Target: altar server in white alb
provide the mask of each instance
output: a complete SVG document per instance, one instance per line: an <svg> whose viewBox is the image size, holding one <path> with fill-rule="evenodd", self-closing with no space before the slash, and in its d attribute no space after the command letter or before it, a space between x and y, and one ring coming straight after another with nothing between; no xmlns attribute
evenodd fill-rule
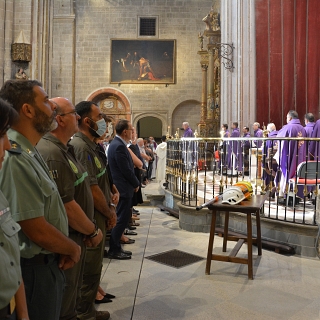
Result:
<svg viewBox="0 0 320 320"><path fill-rule="evenodd" d="M166 165L166 157L167 147L166 136L162 136L161 140L162 140L161 144L158 145L156 149L155 153L157 156L157 161L156 178L157 182L159 182L165 179Z"/></svg>

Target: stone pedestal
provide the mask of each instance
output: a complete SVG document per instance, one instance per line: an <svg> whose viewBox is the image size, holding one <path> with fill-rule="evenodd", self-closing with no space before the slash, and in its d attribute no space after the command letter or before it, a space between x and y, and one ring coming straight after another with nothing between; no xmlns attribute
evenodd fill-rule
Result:
<svg viewBox="0 0 320 320"><path fill-rule="evenodd" d="M210 228L212 216L210 211L206 208L205 208L200 211L196 211L196 207L190 207L182 205L180 201L178 204L179 210L179 227L184 230L194 232L201 232L208 233L210 232Z"/></svg>

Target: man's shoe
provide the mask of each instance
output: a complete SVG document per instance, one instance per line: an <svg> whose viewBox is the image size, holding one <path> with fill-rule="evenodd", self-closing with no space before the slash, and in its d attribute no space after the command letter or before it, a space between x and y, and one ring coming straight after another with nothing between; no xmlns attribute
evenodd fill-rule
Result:
<svg viewBox="0 0 320 320"><path fill-rule="evenodd" d="M132 230L136 230L136 227L134 226L129 225L127 228L127 229Z"/></svg>
<svg viewBox="0 0 320 320"><path fill-rule="evenodd" d="M130 255L131 257L132 253L132 252L127 250L121 249L121 253L128 255Z"/></svg>
<svg viewBox="0 0 320 320"><path fill-rule="evenodd" d="M132 235L137 235L137 233L133 231L127 229L124 231L124 235L129 235L134 236Z"/></svg>
<svg viewBox="0 0 320 320"><path fill-rule="evenodd" d="M108 320L110 317L110 313L107 311L96 311L96 318L94 319L99 320Z"/></svg>
<svg viewBox="0 0 320 320"><path fill-rule="evenodd" d="M139 213L139 210L137 210L134 208L132 209L133 213Z"/></svg>
<svg viewBox="0 0 320 320"><path fill-rule="evenodd" d="M108 254L108 258L111 259L126 260L131 259L131 255L125 254L121 252L115 253L109 251Z"/></svg>

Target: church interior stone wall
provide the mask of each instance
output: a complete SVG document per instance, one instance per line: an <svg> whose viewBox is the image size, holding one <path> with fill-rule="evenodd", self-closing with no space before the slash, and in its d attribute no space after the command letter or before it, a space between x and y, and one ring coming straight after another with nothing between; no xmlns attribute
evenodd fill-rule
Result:
<svg viewBox="0 0 320 320"><path fill-rule="evenodd" d="M173 0L159 1L153 0L147 1L139 0L131 1L79 0L75 1L65 0L48 0L45 5L38 0L6 0L4 4L0 4L0 18L4 18L0 28L7 34L4 39L0 37L0 47L3 57L0 63L2 70L7 65L7 72L1 72L1 84L9 78L13 78L17 68L16 64L11 61L10 54L10 45L22 29L32 45L33 54L32 61L27 65L26 72L30 78L34 77L43 82L49 96L66 96L75 103L85 99L91 92L106 87L114 87L125 94L131 102L131 113L138 117L143 114L152 115L155 111L167 114L166 123L163 123L163 134L167 132L167 125L172 126L172 115L175 108L182 103L190 100L199 101L201 97L201 68L198 54L198 32L204 29L203 17L207 14L212 4L212 0L205 0L200 2L196 0ZM138 17L156 16L158 25L158 36L153 40L176 39L176 67L175 84L110 84L110 69L111 39L151 39L138 37L138 19ZM187 121L184 114L179 114L178 122ZM200 115L200 108L193 112ZM39 38L44 42L39 44ZM10 22L10 9L12 17Z"/></svg>

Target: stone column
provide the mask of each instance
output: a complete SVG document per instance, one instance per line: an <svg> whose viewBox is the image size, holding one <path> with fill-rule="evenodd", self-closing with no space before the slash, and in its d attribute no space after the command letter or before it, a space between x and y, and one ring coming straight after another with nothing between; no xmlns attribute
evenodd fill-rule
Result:
<svg viewBox="0 0 320 320"><path fill-rule="evenodd" d="M31 74L30 78L40 80L42 83L44 88L51 97L51 69L52 65L51 61L52 51L52 28L53 10L53 6L54 0L49 0L45 1L33 0L32 11L32 28L31 32L32 36L32 53L31 70Z"/></svg>
<svg viewBox="0 0 320 320"><path fill-rule="evenodd" d="M56 2L54 4L53 29L52 49L53 53L52 60L52 84L51 88L53 96L59 96L63 94L71 99L74 104L75 102L75 92L76 88L75 83L75 61L76 39L76 20L73 2L68 0L61 0L60 3ZM64 30L68 30L67 34ZM59 36L63 33L63 37Z"/></svg>
<svg viewBox="0 0 320 320"><path fill-rule="evenodd" d="M0 49L0 61L3 61L3 64L0 64L3 69L0 69L1 74L0 81L1 86L7 80L12 78L12 72L11 49L11 45L13 41L13 32L14 10L14 5L13 0L8 0L4 2L6 3L1 2L1 9L2 7L0 21L2 21L2 25L4 38L1 39Z"/></svg>
<svg viewBox="0 0 320 320"><path fill-rule="evenodd" d="M255 42L255 0L225 0L221 2L221 13L220 17L221 23L221 42L231 44L235 47L233 54L233 60L234 68L232 72L225 69L223 65L221 67L221 122L230 124L234 121L238 121L240 127L245 126L249 126L255 121L256 111L256 65Z"/></svg>
<svg viewBox="0 0 320 320"><path fill-rule="evenodd" d="M3 1L1 2L0 3L0 45L0 61L4 61L4 56L5 40L4 36L5 24L5 2ZM0 63L0 86L2 86L4 81L3 76L2 76L4 72L4 64L2 63Z"/></svg>

